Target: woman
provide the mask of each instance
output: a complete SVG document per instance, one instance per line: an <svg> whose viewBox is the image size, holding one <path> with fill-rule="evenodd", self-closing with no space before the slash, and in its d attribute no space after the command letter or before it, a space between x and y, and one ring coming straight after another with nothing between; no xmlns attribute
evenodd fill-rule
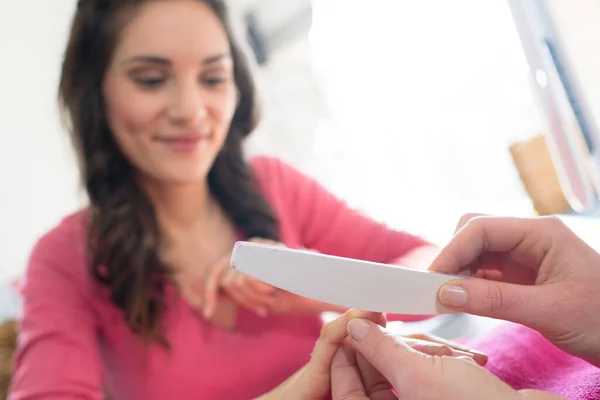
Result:
<svg viewBox="0 0 600 400"><path fill-rule="evenodd" d="M100 399L104 384L117 399L248 399L268 392L307 362L322 325L319 312L338 308L311 301L255 281L226 268L234 241L251 238L348 257L409 265L425 265L435 249L419 238L391 230L352 211L308 177L275 159L259 158L247 166L242 153L242 141L255 127L257 109L249 70L227 26L222 1L79 0L60 76L60 99L66 113L91 206L67 218L39 240L32 253L23 286L24 307L11 399Z"/></svg>

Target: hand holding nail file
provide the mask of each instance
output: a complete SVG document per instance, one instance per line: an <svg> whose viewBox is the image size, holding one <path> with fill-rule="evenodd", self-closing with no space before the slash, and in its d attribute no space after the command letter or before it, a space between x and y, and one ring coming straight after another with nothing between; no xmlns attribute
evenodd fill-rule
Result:
<svg viewBox="0 0 600 400"><path fill-rule="evenodd" d="M236 242L231 257L231 266L239 271L278 288L319 301L344 307L369 311L399 314L431 315L438 314L436 306L437 293L441 285L448 281L463 278L453 275L441 274L378 263L320 254L313 252L247 242Z"/></svg>

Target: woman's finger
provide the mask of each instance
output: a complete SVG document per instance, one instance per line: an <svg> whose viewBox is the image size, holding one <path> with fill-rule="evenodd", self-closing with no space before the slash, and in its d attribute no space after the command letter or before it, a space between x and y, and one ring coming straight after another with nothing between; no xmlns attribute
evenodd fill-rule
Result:
<svg viewBox="0 0 600 400"><path fill-rule="evenodd" d="M349 345L342 345L337 350L333 358L331 368L331 392L333 400L369 400L358 366L356 356L356 351Z"/></svg>
<svg viewBox="0 0 600 400"><path fill-rule="evenodd" d="M472 213L467 213L462 216L457 224L455 228L455 233L457 232L465 226L468 222L474 218L488 216L484 214Z"/></svg>
<svg viewBox="0 0 600 400"><path fill-rule="evenodd" d="M356 356L356 360L364 388L366 394L370 400L387 400L396 399L395 395L390 390L392 387L385 377L366 360L362 354L358 353Z"/></svg>
<svg viewBox="0 0 600 400"><path fill-rule="evenodd" d="M429 268L430 272L455 273L475 262L484 252L511 253L516 256L525 257L530 265L539 266L550 248L549 243L552 237L547 237L541 234L548 223L548 218L531 220L528 224L524 218L508 218L476 217L469 220L454 236L446 246L442 249Z"/></svg>
<svg viewBox="0 0 600 400"><path fill-rule="evenodd" d="M488 359L488 355L484 353L453 341L450 341L430 334L422 333L407 335L406 338L415 339L419 342L412 342L410 346L415 349L431 355L435 355L428 352L431 351L435 351L434 347L430 347L429 351L425 350L429 344L443 345L453 350L453 354L446 354L453 356L471 356L480 365L485 365Z"/></svg>
<svg viewBox="0 0 600 400"><path fill-rule="evenodd" d="M245 276L245 280L247 284L253 288L253 290L259 293L268 295L272 295L277 289L271 285L270 285L259 280L248 276Z"/></svg>
<svg viewBox="0 0 600 400"><path fill-rule="evenodd" d="M257 288L253 285L252 278L242 275L237 277L237 278L232 286L232 290L237 288L237 289L254 302L258 304L263 306L268 307L272 306L275 301L275 295L274 297L275 290L270 290L269 292L259 291L255 289Z"/></svg>
<svg viewBox="0 0 600 400"><path fill-rule="evenodd" d="M347 326L350 321L356 318L360 318L369 320L381 326L385 326L385 316L380 313L366 312L355 310L350 310L341 316L332 321L325 324L321 331L320 336L316 344L312 354L311 361L307 366L313 370L311 372L319 374L327 374L330 372L331 362L332 359L343 340L347 337Z"/></svg>
<svg viewBox="0 0 600 400"><path fill-rule="evenodd" d="M477 363L474 359L474 354L463 351L454 349L443 344L420 341L411 342L411 339L407 339L406 342L411 348L427 355L439 357L452 357L461 359L464 358L468 358L476 363Z"/></svg>
<svg viewBox="0 0 600 400"><path fill-rule="evenodd" d="M227 294L240 306L253 312L262 317L266 317L268 314L268 310L257 302L250 298L244 293L236 288L230 289L225 287Z"/></svg>
<svg viewBox="0 0 600 400"><path fill-rule="evenodd" d="M235 299L242 306L255 312L261 316L267 316L269 308L272 308L276 300L273 295L268 295L256 292L252 286L247 282L243 276L238 276L234 281L230 280L222 284L223 287L231 297Z"/></svg>
<svg viewBox="0 0 600 400"><path fill-rule="evenodd" d="M204 298L203 311L204 317L208 319L211 318L215 311L218 299L220 284L222 277L226 272L226 268L223 266L228 264L220 263L208 273L208 275L205 281L204 290Z"/></svg>

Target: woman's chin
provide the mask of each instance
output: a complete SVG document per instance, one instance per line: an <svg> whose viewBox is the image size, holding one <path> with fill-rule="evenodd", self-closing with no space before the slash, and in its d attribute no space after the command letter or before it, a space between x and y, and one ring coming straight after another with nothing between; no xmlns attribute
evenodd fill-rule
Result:
<svg viewBox="0 0 600 400"><path fill-rule="evenodd" d="M153 186L157 186L165 188L170 186L177 187L184 187L186 186L193 187L206 184L208 174L207 170L198 171L188 170L184 171L164 171L160 173L146 174L146 180L150 182Z"/></svg>

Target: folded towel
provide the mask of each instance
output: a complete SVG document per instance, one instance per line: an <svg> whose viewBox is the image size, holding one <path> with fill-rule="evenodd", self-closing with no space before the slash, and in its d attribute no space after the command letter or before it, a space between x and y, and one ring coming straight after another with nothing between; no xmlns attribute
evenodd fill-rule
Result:
<svg viewBox="0 0 600 400"><path fill-rule="evenodd" d="M483 337L469 340L468 345L475 349L485 352L490 356L486 368L515 389L535 389L554 393L565 397L571 400L600 400L600 369L557 348L537 332L526 327L514 324L507 323L502 325L490 334Z"/></svg>

